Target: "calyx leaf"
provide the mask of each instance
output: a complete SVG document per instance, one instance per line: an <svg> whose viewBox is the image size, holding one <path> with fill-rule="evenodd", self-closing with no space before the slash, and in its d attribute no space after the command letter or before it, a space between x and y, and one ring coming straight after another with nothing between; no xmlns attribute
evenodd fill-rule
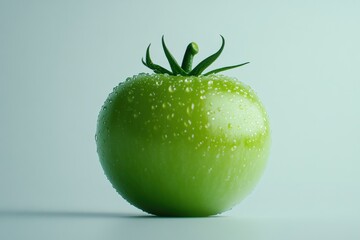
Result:
<svg viewBox="0 0 360 240"><path fill-rule="evenodd" d="M215 74L224 71L245 65L250 62L247 62L235 65L218 68L208 72L204 74L202 74L204 70L208 68L221 54L223 50L225 45L225 41L224 37L220 35L222 40L221 46L219 50L202 61L194 68L192 70L192 65L193 57L197 54L199 50L197 44L193 42L189 44L186 50L181 67L176 60L170 52L165 43L164 36L162 36L162 46L166 57L170 65L171 71L159 65L153 63L150 56L150 48L151 44L147 47L145 61L142 58L142 63L146 66L151 69L156 73L161 74L177 75L188 76L194 76Z"/></svg>

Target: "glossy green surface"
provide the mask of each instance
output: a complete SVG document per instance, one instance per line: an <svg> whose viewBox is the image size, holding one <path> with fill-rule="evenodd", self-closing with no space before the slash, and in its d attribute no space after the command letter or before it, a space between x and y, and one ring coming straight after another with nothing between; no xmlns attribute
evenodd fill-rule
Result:
<svg viewBox="0 0 360 240"><path fill-rule="evenodd" d="M229 209L239 202L251 191L258 181L265 166L269 151L270 139L269 123L265 110L254 92L248 87L235 79L219 75L214 75L195 77L173 76L158 74L140 74L117 86L105 102L99 115L96 135L97 149L103 169L113 186L128 202L149 213L166 216L205 216L217 214Z"/></svg>

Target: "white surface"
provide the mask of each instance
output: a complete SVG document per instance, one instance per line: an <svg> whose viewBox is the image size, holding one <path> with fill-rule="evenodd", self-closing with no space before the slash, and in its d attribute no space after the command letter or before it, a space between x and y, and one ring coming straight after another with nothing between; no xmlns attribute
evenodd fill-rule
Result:
<svg viewBox="0 0 360 240"><path fill-rule="evenodd" d="M360 153L359 142L360 126L359 89L360 35L358 26L360 3L355 1L244 1L154 1L18 1L2 0L0 4L0 94L1 127L0 142L0 239L10 236L14 239L29 238L40 239L59 238L96 239L97 235L110 238L126 235L135 239L154 236L162 237L192 234L215 239L220 233L228 234L229 238L245 236L249 239L300 239L358 239L357 225L360 214ZM96 153L94 137L97 115L103 102L112 88L127 77L147 70L140 62L148 44L152 43L153 60L165 65L165 58L162 52L160 41L163 34L175 57L180 58L189 41L196 41L201 49L195 62L216 51L220 45L220 33L226 38L225 50L213 68L248 61L252 64L226 73L252 86L262 100L269 113L272 127L272 152L265 174L255 191L244 201L228 213L229 217L202 219L165 219L121 217L125 213L142 214L116 194L103 174ZM25 216L13 213L22 210L57 213ZM56 214L63 211L75 214ZM117 217L106 212L122 215Z"/></svg>
<svg viewBox="0 0 360 240"><path fill-rule="evenodd" d="M304 239L311 240L325 239L329 240L348 239L360 239L358 219L324 219L260 218L223 217L201 218L162 218L112 213L52 212L28 212L23 214L8 215L4 218L0 217L0 224L1 228L0 239L88 239L155 239L207 239L211 240L226 239L236 239L259 240L267 239L288 240L300 240Z"/></svg>

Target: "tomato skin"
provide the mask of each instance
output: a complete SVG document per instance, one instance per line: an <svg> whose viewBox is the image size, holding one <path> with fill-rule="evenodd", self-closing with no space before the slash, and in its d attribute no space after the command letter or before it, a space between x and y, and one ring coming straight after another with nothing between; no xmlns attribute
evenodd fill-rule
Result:
<svg viewBox="0 0 360 240"><path fill-rule="evenodd" d="M97 149L104 172L116 190L131 204L149 213L162 216L205 216L214 215L230 209L244 198L254 187L258 181L266 164L270 146L270 131L268 118L263 106L253 91L248 87L235 79L220 75L198 76L172 76L164 74L139 74L116 87L105 102L99 115L96 135Z"/></svg>

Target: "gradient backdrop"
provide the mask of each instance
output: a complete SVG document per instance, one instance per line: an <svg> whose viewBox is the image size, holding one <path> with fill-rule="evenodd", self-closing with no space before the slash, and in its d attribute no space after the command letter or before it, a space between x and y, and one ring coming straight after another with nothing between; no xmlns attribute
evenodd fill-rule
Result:
<svg viewBox="0 0 360 240"><path fill-rule="evenodd" d="M36 1L0 0L0 239L36 238L41 239L98 239L102 237L113 239L168 238L220 239L223 234L228 239L244 237L248 239L359 239L360 215L360 66L360 1L226 1L167 1L163 0L143 1L136 0L108 1ZM132 207L114 191L104 175L98 160L94 138L97 116L101 106L112 88L127 77L142 72L150 72L140 63L147 46L152 43L153 60L166 65L166 61L161 48L161 37L164 33L169 48L177 58L181 58L187 44L193 40L199 44L200 52L195 61L203 58L217 50L221 43L219 33L227 40L224 52L214 67L250 61L246 67L228 71L227 75L236 77L252 87L262 100L268 111L272 127L272 150L266 172L254 192L232 211L222 214L227 217L200 219L168 219L125 217L129 215L143 215L141 211Z"/></svg>

